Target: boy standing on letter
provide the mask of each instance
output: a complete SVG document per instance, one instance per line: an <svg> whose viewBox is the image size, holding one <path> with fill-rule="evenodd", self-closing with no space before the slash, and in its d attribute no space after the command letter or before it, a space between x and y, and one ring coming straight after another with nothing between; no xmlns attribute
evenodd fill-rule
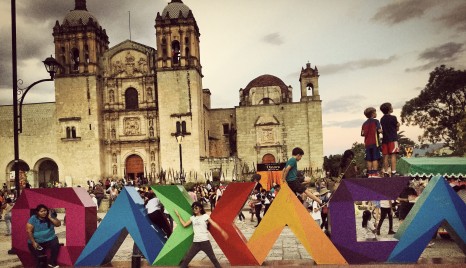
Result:
<svg viewBox="0 0 466 268"><path fill-rule="evenodd" d="M382 127L383 133L382 141L383 167L383 171L385 176L389 177L388 165L389 167L389 159L390 157L391 176L396 176L396 166L397 154L399 153L398 138L397 133L400 125L396 117L390 114L394 112L391 104L387 102L382 104L379 109L384 113L380 121Z"/></svg>
<svg viewBox="0 0 466 268"><path fill-rule="evenodd" d="M381 157L381 153L379 148L380 144L379 139L379 135L382 131L380 123L377 119L376 109L371 107L365 109L364 114L368 119L363 123L362 127L361 134L364 138L365 150L365 158L367 166L367 172L368 178L375 178L379 177L378 170L378 162Z"/></svg>

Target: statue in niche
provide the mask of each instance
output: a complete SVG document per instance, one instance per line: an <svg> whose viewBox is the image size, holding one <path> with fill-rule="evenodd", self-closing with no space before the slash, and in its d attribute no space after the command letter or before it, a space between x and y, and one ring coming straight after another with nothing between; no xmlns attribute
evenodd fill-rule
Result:
<svg viewBox="0 0 466 268"><path fill-rule="evenodd" d="M111 130L111 139L114 140L116 139L116 131L113 127Z"/></svg>
<svg viewBox="0 0 466 268"><path fill-rule="evenodd" d="M155 161L155 152L153 151L152 150L150 154L151 158L151 161Z"/></svg>
<svg viewBox="0 0 466 268"><path fill-rule="evenodd" d="M113 167L113 175L117 175L117 167L115 164Z"/></svg>
<svg viewBox="0 0 466 268"><path fill-rule="evenodd" d="M154 137L154 128L152 127L149 128L149 133L150 137Z"/></svg>
<svg viewBox="0 0 466 268"><path fill-rule="evenodd" d="M112 103L115 101L114 98L114 92L115 91L111 90L109 92L109 102Z"/></svg>
<svg viewBox="0 0 466 268"><path fill-rule="evenodd" d="M147 98L150 102L152 99L152 88L150 87L148 88L147 89Z"/></svg>
<svg viewBox="0 0 466 268"><path fill-rule="evenodd" d="M147 67L147 63L145 59L141 57L138 62L139 67L139 71L143 73L144 74L146 74L148 71Z"/></svg>
<svg viewBox="0 0 466 268"><path fill-rule="evenodd" d="M140 133L140 119L135 117L131 118L126 118L124 122L125 134L128 135L139 135Z"/></svg>
<svg viewBox="0 0 466 268"><path fill-rule="evenodd" d="M154 174L156 173L156 168L154 163L152 163L151 166L151 173Z"/></svg>
<svg viewBox="0 0 466 268"><path fill-rule="evenodd" d="M117 155L115 153L112 155L112 159L113 163L117 163Z"/></svg>

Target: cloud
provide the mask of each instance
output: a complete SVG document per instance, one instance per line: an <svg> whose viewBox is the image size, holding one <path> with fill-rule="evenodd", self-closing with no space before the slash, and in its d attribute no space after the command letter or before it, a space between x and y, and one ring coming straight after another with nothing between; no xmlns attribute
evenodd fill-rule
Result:
<svg viewBox="0 0 466 268"><path fill-rule="evenodd" d="M331 127L350 128L360 128L364 122L364 118L360 119L356 119L343 121L333 121L323 122L323 127Z"/></svg>
<svg viewBox="0 0 466 268"><path fill-rule="evenodd" d="M455 62L460 56L464 51L462 43L449 42L442 45L435 47L426 49L418 55L418 59L424 61L429 61L425 64L420 66L405 69L407 72L420 71L430 70L435 68L437 66L443 64L454 65Z"/></svg>
<svg viewBox="0 0 466 268"><path fill-rule="evenodd" d="M335 64L323 65L319 66L319 73L327 75L343 72L354 70L362 69L381 66L386 65L392 62L398 58L394 55L388 58L384 59L383 58L379 59L375 58L376 59L364 59L353 61L351 61L339 64Z"/></svg>
<svg viewBox="0 0 466 268"><path fill-rule="evenodd" d="M422 17L427 11L436 6L442 4L442 1L428 0L408 0L404 1L396 1L384 6L380 8L377 12L372 18L372 20L384 23L391 25L397 24L411 19L418 18Z"/></svg>
<svg viewBox="0 0 466 268"><path fill-rule="evenodd" d="M278 45L278 46L283 44L284 42L284 41L281 35L277 32L276 32L264 36L261 40L265 42L266 43L274 45Z"/></svg>
<svg viewBox="0 0 466 268"><path fill-rule="evenodd" d="M339 112L346 113L355 112L355 109L357 109L354 104L356 103L360 103L361 101L366 99L366 97L361 95L352 95L348 96L341 96L340 98L324 102L323 109L325 114L326 113L335 113Z"/></svg>
<svg viewBox="0 0 466 268"><path fill-rule="evenodd" d="M448 28L456 28L459 32L463 32L466 31L466 3L463 3L458 6L452 9L448 12L444 14L440 17L437 19L441 22Z"/></svg>

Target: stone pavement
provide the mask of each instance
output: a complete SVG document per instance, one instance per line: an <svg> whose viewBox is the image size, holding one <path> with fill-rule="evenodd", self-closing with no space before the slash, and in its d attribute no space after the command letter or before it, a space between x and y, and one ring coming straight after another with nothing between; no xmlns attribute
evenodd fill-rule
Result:
<svg viewBox="0 0 466 268"><path fill-rule="evenodd" d="M307 252L288 227L286 226L270 252L262 266L268 266L272 267L279 266L285 267L294 266L307 266L316 265L312 258ZM425 249L419 260L417 265L408 265L382 264L364 265L364 267L420 267L431 267L432 265L448 267L466 267L466 257L456 244L452 240L448 240L437 238L433 246ZM0 253L0 267L10 268L17 267L23 267L16 255L7 255L6 253L11 247L11 237L3 235L6 229L3 219L0 223ZM131 267L131 260L133 241L130 235L128 236L116 254L112 262L104 267ZM254 231L256 222L251 222L249 212L245 210L246 221L243 223L236 223L239 228L247 239L251 237ZM190 265L192 267L213 267L205 254L201 251L193 260ZM211 239L214 251L222 266L229 267L229 263L216 243L214 239ZM56 230L61 243L66 243L66 236L65 238L66 227L62 226ZM388 219L386 219L382 227L381 236L385 238L389 238L393 235L387 235L388 231ZM356 223L358 230L358 237L361 224L360 215L356 215ZM395 217L394 222L394 230L397 230L399 221ZM143 267L151 266L143 259L141 263ZM106 213L99 213L99 217L104 218ZM58 218L63 220L64 214L59 214ZM326 267L339 267L336 265L326 265Z"/></svg>

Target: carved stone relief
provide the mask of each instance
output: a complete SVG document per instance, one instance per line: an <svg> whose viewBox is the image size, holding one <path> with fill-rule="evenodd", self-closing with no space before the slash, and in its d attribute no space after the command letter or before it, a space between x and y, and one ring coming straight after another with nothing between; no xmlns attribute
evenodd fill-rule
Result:
<svg viewBox="0 0 466 268"><path fill-rule="evenodd" d="M139 135L140 133L140 119L136 117L129 117L124 119L124 127L125 135L131 136L132 135Z"/></svg>

